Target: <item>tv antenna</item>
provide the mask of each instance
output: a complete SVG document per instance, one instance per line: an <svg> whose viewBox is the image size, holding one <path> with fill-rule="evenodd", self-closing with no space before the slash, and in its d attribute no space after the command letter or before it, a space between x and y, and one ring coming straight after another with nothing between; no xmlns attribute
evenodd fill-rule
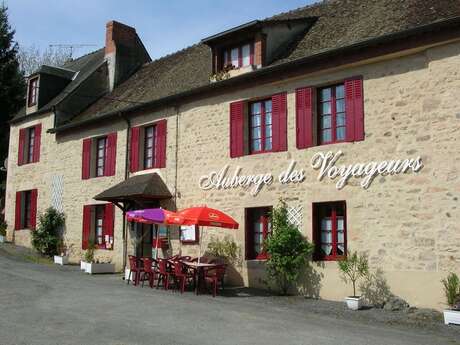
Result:
<svg viewBox="0 0 460 345"><path fill-rule="evenodd" d="M75 49L78 49L86 47L93 47L98 45L92 44L50 44L49 47L51 48L68 49L70 54L69 55L71 59L73 57L73 53Z"/></svg>

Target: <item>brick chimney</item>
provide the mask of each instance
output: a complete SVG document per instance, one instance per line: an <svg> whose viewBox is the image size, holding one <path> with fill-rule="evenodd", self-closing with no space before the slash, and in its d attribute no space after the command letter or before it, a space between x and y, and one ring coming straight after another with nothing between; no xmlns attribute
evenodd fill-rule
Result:
<svg viewBox="0 0 460 345"><path fill-rule="evenodd" d="M138 69L144 63L151 61L150 57L143 44L136 32L135 28L129 26L115 21L111 21L106 24L105 58L108 64L109 84L110 92L115 87L126 79Z"/></svg>

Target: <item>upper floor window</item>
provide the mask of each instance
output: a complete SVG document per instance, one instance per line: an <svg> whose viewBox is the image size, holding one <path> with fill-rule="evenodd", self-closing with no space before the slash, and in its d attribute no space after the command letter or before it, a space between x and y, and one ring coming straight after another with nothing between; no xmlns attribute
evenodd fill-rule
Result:
<svg viewBox="0 0 460 345"><path fill-rule="evenodd" d="M345 141L346 137L346 119L345 104L344 85L342 84L319 89L318 96L319 134L320 143L323 144Z"/></svg>
<svg viewBox="0 0 460 345"><path fill-rule="evenodd" d="M270 99L258 100L253 102L239 101L230 104L230 155L232 158L254 153L287 151L287 101L286 92L273 95Z"/></svg>
<svg viewBox="0 0 460 345"><path fill-rule="evenodd" d="M321 260L336 260L346 255L346 207L345 202L341 201L339 202L317 203L313 204L313 217L314 221L313 234L314 242L316 246L315 251L315 258Z"/></svg>
<svg viewBox="0 0 460 345"><path fill-rule="evenodd" d="M32 163L39 162L40 158L41 131L42 126L40 124L27 128L20 129L19 134L18 157L18 165L20 165Z"/></svg>
<svg viewBox="0 0 460 345"><path fill-rule="evenodd" d="M164 168L166 164L166 136L167 124L166 120L160 120L160 121L144 126L134 127L131 129L130 142L130 171L134 172L147 169L156 168Z"/></svg>
<svg viewBox="0 0 460 345"><path fill-rule="evenodd" d="M232 66L235 68L239 68L255 64L254 63L254 43L245 43L245 44L234 46L223 51L223 67Z"/></svg>
<svg viewBox="0 0 460 345"><path fill-rule="evenodd" d="M37 103L38 93L38 77L35 77L29 80L28 95L28 105L29 107L34 105Z"/></svg>
<svg viewBox="0 0 460 345"><path fill-rule="evenodd" d="M83 140L82 159L82 179L88 179L93 177L110 176L115 175L116 165L117 132L113 132L106 136L95 138L88 138Z"/></svg>
<svg viewBox="0 0 460 345"><path fill-rule="evenodd" d="M96 177L104 176L105 172L106 159L107 155L107 137L97 138L96 157Z"/></svg>
<svg viewBox="0 0 460 345"><path fill-rule="evenodd" d="M250 104L250 145L251 153L267 152L272 150L272 100L263 100L265 101L254 102Z"/></svg>
<svg viewBox="0 0 460 345"><path fill-rule="evenodd" d="M363 85L361 77L348 79L341 83L319 88L310 87L300 88L296 90L296 119L297 149L307 148L312 146L344 142L351 142L364 140L364 116Z"/></svg>
<svg viewBox="0 0 460 345"><path fill-rule="evenodd" d="M15 219L15 230L25 229L29 229L33 230L36 226L37 210L37 195L38 197L37 188L32 190L22 191L16 193Z"/></svg>
<svg viewBox="0 0 460 345"><path fill-rule="evenodd" d="M156 146L155 141L156 135L155 135L157 127L155 126L147 126L144 130L145 135L144 136L144 167L145 169L149 169L154 167L155 157L155 148Z"/></svg>

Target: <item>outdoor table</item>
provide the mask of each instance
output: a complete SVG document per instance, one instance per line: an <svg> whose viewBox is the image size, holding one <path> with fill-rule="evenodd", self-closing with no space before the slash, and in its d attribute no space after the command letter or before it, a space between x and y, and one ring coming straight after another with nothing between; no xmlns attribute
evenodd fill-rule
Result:
<svg viewBox="0 0 460 345"><path fill-rule="evenodd" d="M197 280L198 280L195 287L195 293L198 294L200 285L201 282L204 281L204 272L205 268L213 268L219 265L211 263L201 263L195 262L183 261L182 263L187 266L195 270L196 270Z"/></svg>

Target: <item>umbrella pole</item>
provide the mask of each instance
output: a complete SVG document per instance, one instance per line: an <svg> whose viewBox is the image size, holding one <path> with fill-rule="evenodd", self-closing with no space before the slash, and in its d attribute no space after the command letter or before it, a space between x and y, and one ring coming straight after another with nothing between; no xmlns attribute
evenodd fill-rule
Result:
<svg viewBox="0 0 460 345"><path fill-rule="evenodd" d="M155 254L155 258L157 261L158 257L158 253L159 231L159 227L156 223L155 227L156 231L156 237Z"/></svg>
<svg viewBox="0 0 460 345"><path fill-rule="evenodd" d="M202 231L202 236L200 236L199 241L199 249L198 264L200 264L200 262L202 254L202 239L204 236L204 228ZM200 228L199 229L200 231Z"/></svg>

